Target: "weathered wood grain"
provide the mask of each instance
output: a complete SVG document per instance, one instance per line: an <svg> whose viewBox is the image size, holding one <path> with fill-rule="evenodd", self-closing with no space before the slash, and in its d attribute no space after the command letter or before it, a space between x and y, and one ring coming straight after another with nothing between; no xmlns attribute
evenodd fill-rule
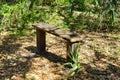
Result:
<svg viewBox="0 0 120 80"><path fill-rule="evenodd" d="M62 38L71 42L79 42L80 40L79 36L76 34L67 30L61 30L60 28L54 27L48 24L42 23L37 24L33 25L33 26L38 28L39 29L43 30L49 33L53 34Z"/></svg>
<svg viewBox="0 0 120 80"><path fill-rule="evenodd" d="M37 37L36 35L37 40L36 38L37 42L37 48L38 52L45 52L46 48L46 32L40 29L37 29L36 27L36 33Z"/></svg>

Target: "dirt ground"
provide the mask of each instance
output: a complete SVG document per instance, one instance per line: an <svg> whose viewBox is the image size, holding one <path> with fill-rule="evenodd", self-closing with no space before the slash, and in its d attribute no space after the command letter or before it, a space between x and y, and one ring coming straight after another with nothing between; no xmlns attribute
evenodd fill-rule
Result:
<svg viewBox="0 0 120 80"><path fill-rule="evenodd" d="M66 75L68 71L68 69L62 65L66 60L66 45L64 40L62 39L49 34L47 34L47 40L46 38L47 48L46 47L47 52L45 53L38 53L36 47L36 35L32 36L28 35L28 36L19 37L16 35L8 35L2 34L0 38L0 80L64 80ZM68 78L67 80L120 80L120 35L119 33L115 34L90 32L83 32L79 34L81 39L80 43L79 60L81 64L80 72L76 75L74 75L74 79L72 78Z"/></svg>

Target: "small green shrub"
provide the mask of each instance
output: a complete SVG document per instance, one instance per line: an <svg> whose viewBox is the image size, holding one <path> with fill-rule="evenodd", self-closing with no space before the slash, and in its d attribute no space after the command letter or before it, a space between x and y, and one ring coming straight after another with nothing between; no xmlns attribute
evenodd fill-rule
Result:
<svg viewBox="0 0 120 80"><path fill-rule="evenodd" d="M68 75L67 73L66 78L70 78L71 77L75 78L75 75L79 73L80 71L81 64L78 62L79 51L79 47L77 47L76 52L74 55L72 52L69 54L69 56L71 60L71 62L67 62L62 65L70 67L69 70ZM79 45L78 44L78 46L79 46Z"/></svg>

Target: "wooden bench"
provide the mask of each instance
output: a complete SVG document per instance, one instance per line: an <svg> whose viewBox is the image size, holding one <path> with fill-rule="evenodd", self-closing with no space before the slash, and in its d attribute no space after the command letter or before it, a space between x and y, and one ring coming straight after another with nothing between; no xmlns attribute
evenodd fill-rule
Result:
<svg viewBox="0 0 120 80"><path fill-rule="evenodd" d="M66 39L67 49L67 60L69 61L70 60L69 56L68 56L70 52L75 53L76 53L76 51L77 45L80 40L80 37L76 34L67 30L63 30L57 27L54 27L48 24L44 23L40 23L32 25L36 28L37 42L37 48L39 52L40 55L40 52L45 52L46 50L46 32L57 36L63 38L65 41Z"/></svg>

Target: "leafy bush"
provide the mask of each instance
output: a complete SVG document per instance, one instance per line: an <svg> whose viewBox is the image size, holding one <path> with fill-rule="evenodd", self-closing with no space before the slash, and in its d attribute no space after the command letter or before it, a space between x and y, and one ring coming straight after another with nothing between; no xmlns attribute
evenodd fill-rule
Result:
<svg viewBox="0 0 120 80"><path fill-rule="evenodd" d="M24 29L29 29L31 24L38 22L44 22L51 23L58 26L63 26L68 28L72 31L77 30L81 30L85 29L92 30L111 30L115 28L116 30L116 19L118 11L118 1L116 0L77 0L42 0L8 0L1 0L0 4L0 30L3 31L7 31L20 30L21 33ZM62 16L62 20L61 18ZM119 24L118 22L117 24ZM55 16L57 17L54 17Z"/></svg>
<svg viewBox="0 0 120 80"><path fill-rule="evenodd" d="M99 23L98 21L100 27L108 27L109 29L113 29L114 23L115 23L115 19L117 15L117 0L105 0L107 1L101 0L95 0L93 1L94 7L93 11L96 15L97 13L97 16L99 20L98 19Z"/></svg>

